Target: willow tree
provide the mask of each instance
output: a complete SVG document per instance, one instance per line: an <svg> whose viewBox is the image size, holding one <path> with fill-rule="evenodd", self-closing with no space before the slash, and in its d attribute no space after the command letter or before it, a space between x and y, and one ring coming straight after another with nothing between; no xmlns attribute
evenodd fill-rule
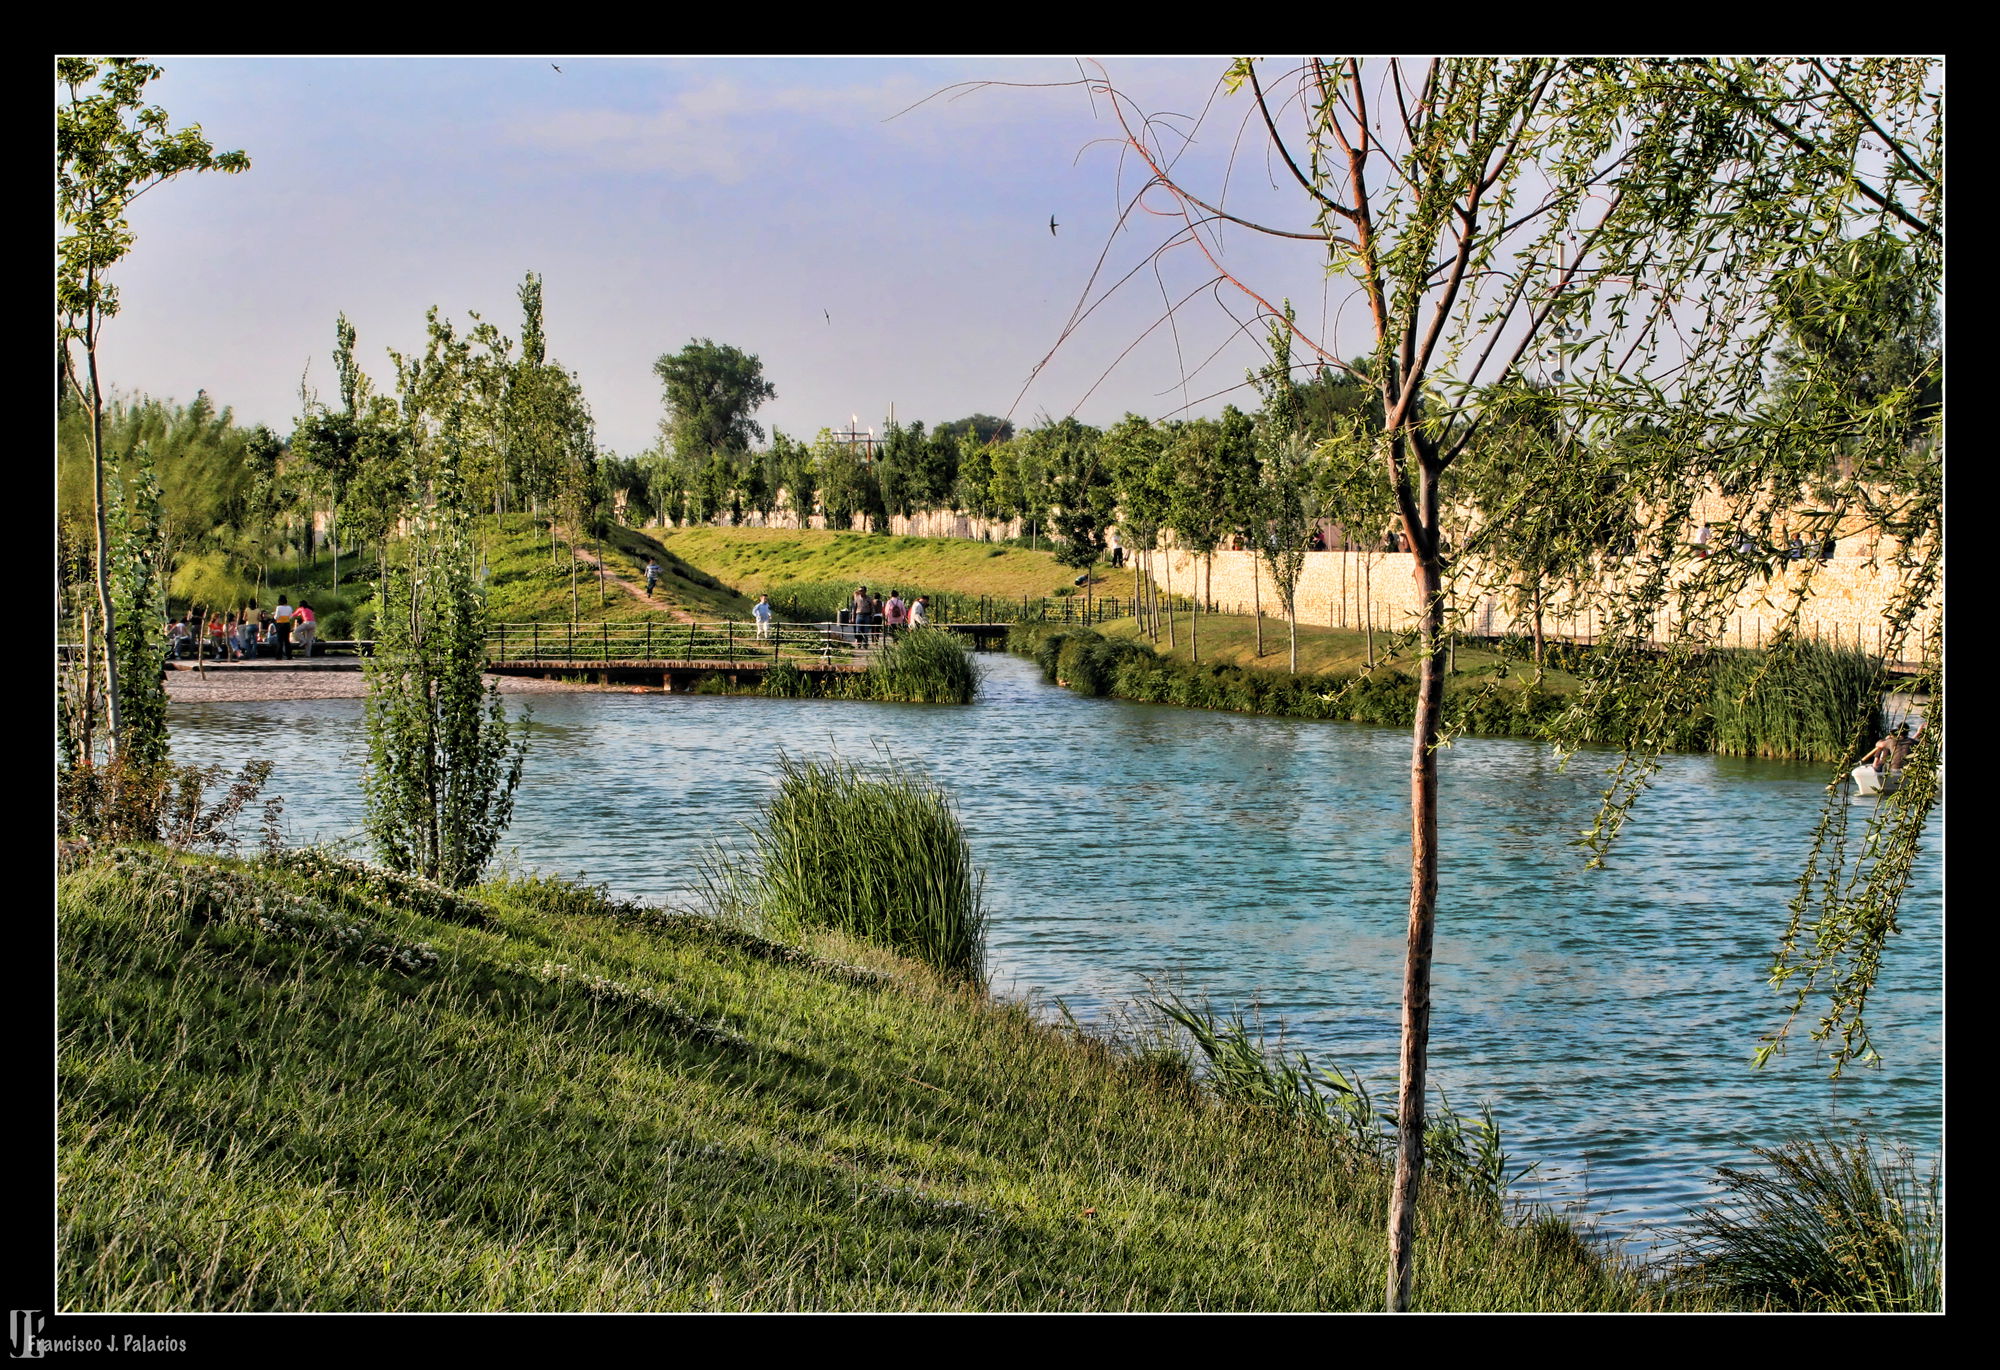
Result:
<svg viewBox="0 0 2000 1370"><path fill-rule="evenodd" d="M1303 209L1284 222L1251 219L1224 204L1221 189L1192 183L1202 163L1179 156L1198 130L1145 117L1106 80L1090 83L1121 125L1125 147L1175 203L1174 242L1194 245L1213 268L1212 281L1274 319L1284 312L1228 265L1223 235L1243 229L1309 244L1345 296L1328 302L1332 320L1350 303L1370 334L1366 371L1342 361L1334 343L1289 324L1294 346L1374 387L1382 413L1371 451L1374 478L1407 542L1419 605L1412 652L1420 683L1410 751L1411 868L1402 996L1397 1160L1389 1217L1388 1308L1409 1307L1423 1147L1433 945L1439 910L1438 771L1448 628L1474 550L1505 560L1505 544L1448 546L1449 479L1486 432L1492 399L1560 369L1552 394L1568 431L1587 444L1651 425L1617 496L1647 509L1648 526L1615 594L1601 599L1610 650L1594 696L1625 701L1629 754L1612 779L1594 839L1607 842L1646 782L1675 712L1696 697L1699 653L1760 567L1753 556L1690 558L1685 533L1696 498L1719 489L1751 524L1770 525L1823 470L1822 446L1834 433L1885 440L1916 393L1907 386L1874 405L1834 404L1811 411L1767 403L1766 362L1781 328L1772 300L1858 233L1895 231L1935 258L1939 172L1937 70L1927 62L1784 62L1311 59L1269 88L1253 62L1234 63L1224 83L1252 104L1244 120ZM1935 705L1901 802L1883 811L1897 846L1869 865L1861 897L1829 896L1820 907L1816 971L1837 982L1824 1031L1858 1015L1873 966L1932 795L1940 719ZM1911 561L1896 626L1910 627L1935 564L1936 522L1917 474L1903 542ZM1513 499L1523 509L1574 477L1560 457L1520 471ZM1637 650L1664 614L1674 638L1663 658ZM1852 312L1853 300L1823 291L1814 309Z"/></svg>

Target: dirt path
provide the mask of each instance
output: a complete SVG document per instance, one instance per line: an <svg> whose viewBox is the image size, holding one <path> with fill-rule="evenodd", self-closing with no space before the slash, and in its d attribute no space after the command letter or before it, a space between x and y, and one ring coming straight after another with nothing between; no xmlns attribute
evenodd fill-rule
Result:
<svg viewBox="0 0 2000 1370"><path fill-rule="evenodd" d="M580 548L573 548L574 554L579 562L594 574L602 567L607 581L620 587L634 599L646 604L682 623L697 622L695 615L668 600L647 596L643 587L643 579L636 583L617 570L604 565L590 553Z"/></svg>

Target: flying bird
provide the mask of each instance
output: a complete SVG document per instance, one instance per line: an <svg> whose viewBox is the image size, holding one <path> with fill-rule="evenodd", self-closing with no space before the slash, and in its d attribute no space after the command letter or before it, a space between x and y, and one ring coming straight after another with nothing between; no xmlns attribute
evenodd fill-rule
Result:
<svg viewBox="0 0 2000 1370"><path fill-rule="evenodd" d="M829 312L823 308L823 314L825 314L827 323L830 325L830 312Z"/></svg>
<svg viewBox="0 0 2000 1370"><path fill-rule="evenodd" d="M1052 236L1055 236L1058 225L1055 216L1051 215L1049 225Z"/></svg>
<svg viewBox="0 0 2000 1370"><path fill-rule="evenodd" d="M558 74L562 74L562 69L557 65L552 62L551 66Z"/></svg>

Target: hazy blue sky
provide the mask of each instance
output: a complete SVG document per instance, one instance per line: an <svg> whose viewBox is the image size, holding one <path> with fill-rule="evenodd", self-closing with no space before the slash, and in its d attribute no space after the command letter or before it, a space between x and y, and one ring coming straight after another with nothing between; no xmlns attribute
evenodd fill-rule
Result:
<svg viewBox="0 0 2000 1370"><path fill-rule="evenodd" d="M653 442L662 407L652 361L700 336L758 353L779 396L758 418L803 438L858 414L862 424L1009 412L1023 425L1048 412L1107 424L1124 413L1214 412L1260 354L1222 305L1200 296L1099 378L1177 300L1215 273L1192 246L1143 265L1176 224L1148 213L1114 238L1118 209L1145 180L1142 166L1118 156L1109 103L1080 89L986 88L891 115L958 81L1074 82L1074 59L594 59L557 56L501 59L298 59L149 57L166 71L147 91L179 127L198 122L214 146L249 154L247 174L184 176L134 205L135 249L114 273L124 301L102 344L105 373L119 389L186 401L201 387L240 418L288 433L299 410L300 373L330 397L334 319L343 310L358 328L362 365L384 390L394 381L385 349L419 347L429 305L461 323L475 310L518 337L517 285L530 269L543 274L550 355L580 375L604 446L629 455ZM1228 159L1250 101L1218 93L1225 59L1105 60L1138 109L1206 117L1182 167L1238 209L1309 228L1302 195L1249 139L1233 168ZM1297 303L1302 323L1318 324L1324 272L1311 248L1236 235L1224 245L1232 270ZM1071 337L1024 395L1030 371L1058 341L1106 246L1100 286L1140 271ZM1247 319L1250 303L1232 291L1228 309Z"/></svg>

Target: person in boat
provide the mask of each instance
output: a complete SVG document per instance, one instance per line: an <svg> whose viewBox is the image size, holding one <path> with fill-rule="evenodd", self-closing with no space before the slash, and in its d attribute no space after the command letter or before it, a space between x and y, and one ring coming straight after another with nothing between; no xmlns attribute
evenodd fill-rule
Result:
<svg viewBox="0 0 2000 1370"><path fill-rule="evenodd" d="M1862 764L1874 766L1879 770L1892 774L1900 772L1904 767L1912 746L1909 724L1903 723L1877 743L1875 747L1863 758Z"/></svg>

